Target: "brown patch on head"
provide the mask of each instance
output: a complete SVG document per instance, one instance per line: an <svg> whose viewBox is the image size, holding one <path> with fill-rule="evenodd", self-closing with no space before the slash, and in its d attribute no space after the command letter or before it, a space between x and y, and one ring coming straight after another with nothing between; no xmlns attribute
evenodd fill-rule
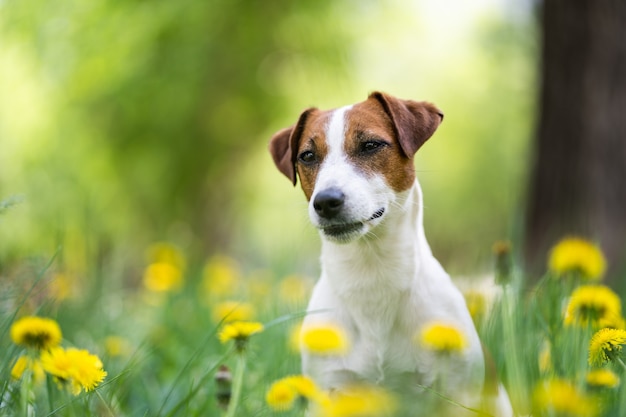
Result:
<svg viewBox="0 0 626 417"><path fill-rule="evenodd" d="M364 101L353 106L346 114L347 127L344 148L347 155L362 172L370 175L382 173L390 187L397 191L408 189L413 183L415 176L413 161L414 154L434 132L443 119L443 113L430 103L399 99L379 92L374 92ZM272 138L270 144L270 152L278 169L296 185L298 175L307 200L311 199L320 165L328 152L326 137L326 131L332 111L322 111L312 108L303 112L295 125L277 132Z"/></svg>
<svg viewBox="0 0 626 417"><path fill-rule="evenodd" d="M306 124L303 128L296 155L296 169L301 183L301 187L305 194L307 201L311 198L314 189L317 176L321 164L328 152L328 145L326 139L326 133L332 111L317 111L309 117Z"/></svg>
<svg viewBox="0 0 626 417"><path fill-rule="evenodd" d="M390 187L397 192L410 188L415 180L415 173L413 158L416 151L431 136L443 117L439 110L429 103L402 100L379 93L372 93L365 102L357 103L348 112L346 118L347 128L345 146L346 153L356 166L367 175L382 174Z"/></svg>
<svg viewBox="0 0 626 417"><path fill-rule="evenodd" d="M311 198L320 164L328 152L328 146L326 142L326 130L332 111L320 111L314 107L306 110L301 114L297 123L289 128L282 129L273 136L270 142L269 149L277 168L296 185L299 176L302 188L308 201Z"/></svg>
<svg viewBox="0 0 626 417"><path fill-rule="evenodd" d="M309 108L301 114L296 124L287 128L282 129L273 135L269 144L269 150L276 166L282 173L290 179L295 187L297 181L295 165L300 138L306 122L310 115L318 110L314 108Z"/></svg>
<svg viewBox="0 0 626 417"><path fill-rule="evenodd" d="M442 121L444 116L442 112L436 106L431 103L425 102L417 102L410 100L404 100L379 92L373 92L367 99L375 99L383 108L386 114L391 118L397 138L406 156L412 158L419 148L431 137Z"/></svg>
<svg viewBox="0 0 626 417"><path fill-rule="evenodd" d="M375 99L369 99L353 106L346 114L346 137L344 145L344 150L357 169L368 176L379 174L383 175L387 184L396 192L410 188L415 178L413 160L405 155L398 141L391 118L385 112L381 105Z"/></svg>

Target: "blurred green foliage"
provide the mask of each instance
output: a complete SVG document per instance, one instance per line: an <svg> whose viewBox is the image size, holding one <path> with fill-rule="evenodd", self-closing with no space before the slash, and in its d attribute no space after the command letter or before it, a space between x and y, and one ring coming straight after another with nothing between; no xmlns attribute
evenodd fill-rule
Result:
<svg viewBox="0 0 626 417"><path fill-rule="evenodd" d="M273 167L265 146L274 131L294 122L302 109L311 105L327 108L362 100L370 90L380 89L401 97L434 101L447 113L441 129L419 153L416 164L426 195L427 231L436 252L449 266L463 270L480 266L493 241L511 234L515 225L524 175L526 142L531 133L534 93L533 28L529 13L508 13L489 1L472 6L459 2L443 7L427 3L334 1L266 2L211 0L147 1L4 0L0 8L0 200L16 196L24 201L0 217L0 256L7 262L30 253L50 253L63 246L59 261L79 270L89 261L113 254L123 261L134 258L150 241L171 239L199 258L214 252L240 252L260 262L281 262L307 269L315 268L316 233L307 225L305 201Z"/></svg>
<svg viewBox="0 0 626 417"><path fill-rule="evenodd" d="M285 93L272 87L287 61L304 49L326 65L336 66L342 31L324 32L300 44L293 41L312 19L322 20L331 2L275 2L271 4L235 1L125 2L103 0L90 2L65 1L52 3L39 1L3 2L2 7L2 52L3 82L2 119L3 155L2 194L25 193L37 229L43 225L46 233L75 228L96 233L97 238L151 239L168 234L171 226L181 222L192 228L205 249L215 249L227 243L232 225L232 194L236 190L239 170L248 163L255 143L270 121L286 109Z"/></svg>

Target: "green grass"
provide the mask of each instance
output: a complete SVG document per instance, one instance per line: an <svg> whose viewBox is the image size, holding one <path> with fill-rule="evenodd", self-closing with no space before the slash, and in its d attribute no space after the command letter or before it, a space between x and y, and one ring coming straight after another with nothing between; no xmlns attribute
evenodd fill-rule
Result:
<svg viewBox="0 0 626 417"><path fill-rule="evenodd" d="M227 416L304 416L304 407L299 403L293 410L278 413L269 408L265 401L265 394L272 381L301 372L299 355L290 345L290 334L302 317L312 280L285 277L294 272L277 267L274 271L260 273L244 262L213 261L207 273L202 262L182 262L182 281L177 288L157 294L146 289L142 283L143 267L156 259L133 265L121 265L119 259L106 259L90 265L79 272L61 270L62 260L68 256L61 250L47 258L22 259L3 266L0 307L0 416ZM566 381L579 397L566 399L566 403L579 405L587 398L598 406L597 416L617 416L626 414L626 387L598 388L587 385L589 339L596 329L591 326L565 325L563 312L569 296L579 282L577 276L557 277L549 273L531 290L523 289L519 272L507 268L503 280L510 279L487 312L477 319L477 326L484 342L492 352L500 376L505 383L517 412L523 415L550 416L578 415L576 410L558 412L561 393L552 392L555 409L543 409L532 401L539 386L555 379ZM38 383L33 382L27 372L18 381L10 376L15 360L26 351L12 342L9 327L22 315L37 315L56 319L63 332L63 346L87 349L101 358L108 376L94 391L72 395L49 375ZM254 306L254 320L264 323L264 331L251 337L242 355L234 348L232 342L221 344L217 336L222 324L214 315L215 307L224 300L234 300ZM237 372L241 369L241 396L235 409L225 410L218 405L216 374L221 365L227 366L234 380L231 387L237 385ZM397 415L425 416L433 413L422 397L421 410L403 399ZM616 357L605 367L624 378L624 367ZM65 282L70 291L60 292L59 282ZM207 275L213 283L212 292L207 290ZM550 360L546 362L546 348L550 353Z"/></svg>

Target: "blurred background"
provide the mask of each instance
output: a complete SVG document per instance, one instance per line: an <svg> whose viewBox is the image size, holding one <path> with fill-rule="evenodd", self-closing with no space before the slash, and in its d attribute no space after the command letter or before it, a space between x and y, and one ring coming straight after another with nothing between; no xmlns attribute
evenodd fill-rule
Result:
<svg viewBox="0 0 626 417"><path fill-rule="evenodd" d="M600 245L608 260L607 283L625 294L626 249L626 2L622 0L299 0L252 1L245 0L0 0L0 334L0 396L3 405L26 391L7 381L22 349L9 341L9 327L16 317L33 314L56 318L62 327L64 343L100 354L109 375L101 394L66 404L91 410L92 414L74 410L72 415L205 415L216 408L214 374L220 364L235 365L229 346L220 344L215 333L224 320L257 320L267 325L251 348L243 415L259 416L268 382L301 371L297 343L292 342L318 271L319 238L308 219L305 195L275 168L267 148L274 132L295 122L303 109L312 106L329 109L364 100L371 91L381 90L401 98L431 101L444 111L446 120L416 155L415 166L425 194L425 230L435 255L454 277L490 278L494 271L494 248L504 256L511 246L515 267L511 275L510 257L500 256L499 277L525 277L528 289L543 275L550 248L565 235L578 235ZM539 369L534 366L547 341L539 314L515 313L520 325L502 325L488 318L484 288L472 283L463 289L486 344L493 352L503 380L518 384L509 392L524 416ZM558 337L552 348L552 358L565 358L582 344ZM36 394L39 409L55 413L65 401ZM563 362L573 377L586 365L586 354ZM541 307L534 291L528 309ZM511 310L507 305L492 317L504 317Z"/></svg>
<svg viewBox="0 0 626 417"><path fill-rule="evenodd" d="M120 1L116 0L1 0L0 5L0 214L0 262L5 275L24 257L58 252L59 267L79 275L90 265L144 265L143 250L155 241L171 241L196 260L225 252L253 266L317 275L318 233L308 224L305 196L275 169L266 148L272 133L295 122L302 109L311 106L331 108L363 100L370 91L381 90L402 98L433 101L446 113L444 124L416 156L416 168L426 196L425 223L434 253L454 275L467 276L491 270L491 244L504 238L521 245L528 223L536 157L533 144L541 131L542 75L543 4L532 1L494 0L398 1L345 1L317 0L260 2L237 0ZM531 248L548 247L556 237L543 237ZM587 233L587 229L568 228L572 233ZM557 170L561 160L552 158L550 162ZM565 98L565 105L576 103L575 97Z"/></svg>

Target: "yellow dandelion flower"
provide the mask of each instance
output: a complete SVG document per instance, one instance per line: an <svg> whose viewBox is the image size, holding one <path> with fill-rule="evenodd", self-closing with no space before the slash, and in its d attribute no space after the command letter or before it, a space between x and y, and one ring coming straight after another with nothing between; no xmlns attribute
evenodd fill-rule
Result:
<svg viewBox="0 0 626 417"><path fill-rule="evenodd" d="M48 287L50 292L50 296L57 301L62 301L72 297L76 291L75 290L75 279L71 275L63 273L57 273L53 275Z"/></svg>
<svg viewBox="0 0 626 417"><path fill-rule="evenodd" d="M618 386L620 381L619 377L613 372L607 369L596 369L598 370L593 370L587 373L586 378L587 385L591 387L598 388L614 388Z"/></svg>
<svg viewBox="0 0 626 417"><path fill-rule="evenodd" d="M299 276L291 275L282 280L279 285L279 295L281 299L287 302L293 302L295 303L305 301L309 296L312 286L309 280Z"/></svg>
<svg viewBox="0 0 626 417"><path fill-rule="evenodd" d="M624 318L620 315L608 315L601 318L597 321L596 329L607 328L622 329L626 329L626 322Z"/></svg>
<svg viewBox="0 0 626 417"><path fill-rule="evenodd" d="M266 395L266 402L271 408L277 411L286 411L291 409L298 397L298 393L293 386L280 380L273 383Z"/></svg>
<svg viewBox="0 0 626 417"><path fill-rule="evenodd" d="M245 288L250 298L254 300L267 301L267 297L273 295L274 291L274 276L271 270L258 269L250 272L246 275L245 284Z"/></svg>
<svg viewBox="0 0 626 417"><path fill-rule="evenodd" d="M313 354L326 356L339 355L345 354L349 349L349 341L344 329L334 324L328 323L318 323L309 325L303 326L300 337L301 347Z"/></svg>
<svg viewBox="0 0 626 417"><path fill-rule="evenodd" d="M561 414L573 417L593 417L599 414L599 410L598 405L592 398L577 390L575 386L565 380L555 379L539 383L534 391L533 400L536 407L543 412L550 413Z"/></svg>
<svg viewBox="0 0 626 417"><path fill-rule="evenodd" d="M104 341L104 346L106 354L111 357L119 357L128 356L132 349L128 340L122 337L118 336L107 336Z"/></svg>
<svg viewBox="0 0 626 417"><path fill-rule="evenodd" d="M604 319L600 320L599 324L601 328L608 327L618 329L625 329L626 331L626 321L623 316L615 316L611 317L608 317Z"/></svg>
<svg viewBox="0 0 626 417"><path fill-rule="evenodd" d="M584 326L590 325L596 328L602 327L608 324L618 322L621 317L621 301L618 295L609 288L601 285L584 285L575 289L572 294L566 309L565 318L565 324Z"/></svg>
<svg viewBox="0 0 626 417"><path fill-rule="evenodd" d="M41 360L44 370L54 377L62 384L68 386L70 390L74 395L78 395L82 390L89 391L93 390L103 381L107 374L100 359L95 355L91 354L86 350L71 348L66 349L60 348L55 348L47 352L43 352L41 356Z"/></svg>
<svg viewBox="0 0 626 417"><path fill-rule="evenodd" d="M172 265L183 272L186 267L186 260L181 250L176 246L167 242L156 242L148 247L146 251L146 259L147 263L166 263Z"/></svg>
<svg viewBox="0 0 626 417"><path fill-rule="evenodd" d="M249 277L246 283L246 287L250 298L258 303L266 303L271 302L272 298L273 289L272 285L268 282L263 280L258 279L254 275L253 277Z"/></svg>
<svg viewBox="0 0 626 417"><path fill-rule="evenodd" d="M551 251L549 258L549 269L558 275L563 275L574 272L580 273L583 278L589 280L599 280L605 272L606 266L605 258L599 247L584 239L576 237L570 237L562 240L555 245Z"/></svg>
<svg viewBox="0 0 626 417"><path fill-rule="evenodd" d="M622 351L622 347L626 342L626 331L621 329L604 328L596 332L592 337L589 346L589 356L588 360L590 365L595 366L601 366L618 357Z"/></svg>
<svg viewBox="0 0 626 417"><path fill-rule="evenodd" d="M11 370L11 377L17 380L21 379L23 375L26 371L30 371L33 377L33 381L36 383L42 382L45 378L45 374L40 360L36 359L26 356L20 356L14 365Z"/></svg>
<svg viewBox="0 0 626 417"><path fill-rule="evenodd" d="M253 319L255 315L255 310L253 305L249 303L236 301L225 301L215 305L212 312L212 317L215 322L225 321L223 322L244 321L249 321Z"/></svg>
<svg viewBox="0 0 626 417"><path fill-rule="evenodd" d="M301 351L301 343L302 323L299 323L291 327L287 341L287 345L291 351L296 353Z"/></svg>
<svg viewBox="0 0 626 417"><path fill-rule="evenodd" d="M147 266L144 272L143 281L144 286L150 291L160 293L167 292L178 289L182 286L183 278L182 272L179 268L172 264L167 262L156 262Z"/></svg>
<svg viewBox="0 0 626 417"><path fill-rule="evenodd" d="M466 301L467 306L474 323L480 323L485 316L487 309L487 302L484 295L482 293L475 291L469 291L463 294Z"/></svg>
<svg viewBox="0 0 626 417"><path fill-rule="evenodd" d="M303 375L293 375L282 379L287 383L293 386L299 395L306 398L310 400L319 400L324 397L321 391L310 377Z"/></svg>
<svg viewBox="0 0 626 417"><path fill-rule="evenodd" d="M324 397L316 385L309 377L302 375L294 375L275 381L270 387L266 395L266 401L271 408L278 411L286 411L291 409L298 398L302 397L311 400L319 400Z"/></svg>
<svg viewBox="0 0 626 417"><path fill-rule="evenodd" d="M30 362L30 358L25 356L20 356L12 368L11 373L12 378L16 379L20 379L25 371L29 368Z"/></svg>
<svg viewBox="0 0 626 417"><path fill-rule="evenodd" d="M447 324L435 322L425 326L419 335L416 339L423 346L428 349L439 353L443 353L447 354L460 352L468 346L468 342L465 335L455 326Z"/></svg>
<svg viewBox="0 0 626 417"><path fill-rule="evenodd" d="M541 350L539 353L538 363L540 371L545 374L553 370L552 357L551 350L551 346L549 342L544 342Z"/></svg>
<svg viewBox="0 0 626 417"><path fill-rule="evenodd" d="M42 350L50 349L60 344L62 337L61 330L57 322L51 319L32 316L27 316L19 319L13 323L10 330L11 338L15 344L37 349Z"/></svg>
<svg viewBox="0 0 626 417"><path fill-rule="evenodd" d="M322 403L317 416L330 417L379 417L387 415L392 415L397 408L397 402L394 396L380 387L364 386L353 386L334 393L326 401Z"/></svg>
<svg viewBox="0 0 626 417"><path fill-rule="evenodd" d="M251 335L261 332L264 328L263 324L256 322L248 322L241 321L229 323L224 325L218 335L219 340L223 343L227 343L228 341L233 340L238 351L242 351L245 347Z"/></svg>
<svg viewBox="0 0 626 417"><path fill-rule="evenodd" d="M206 264L203 271L203 286L206 293L212 297L217 297L234 294L240 284L241 278L241 272L238 264L234 259L221 255L216 255L210 259Z"/></svg>

